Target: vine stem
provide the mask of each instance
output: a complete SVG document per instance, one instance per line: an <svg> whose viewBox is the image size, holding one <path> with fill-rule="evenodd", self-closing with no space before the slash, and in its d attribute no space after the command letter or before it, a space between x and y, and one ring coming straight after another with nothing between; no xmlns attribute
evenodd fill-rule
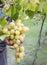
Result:
<svg viewBox="0 0 47 65"><path fill-rule="evenodd" d="M38 53L40 46L41 40L41 36L43 28L44 23L46 16L45 12L42 18L42 22L39 35L38 42L38 49L37 47L35 53L33 63L32 65L35 65L35 62L37 58Z"/></svg>

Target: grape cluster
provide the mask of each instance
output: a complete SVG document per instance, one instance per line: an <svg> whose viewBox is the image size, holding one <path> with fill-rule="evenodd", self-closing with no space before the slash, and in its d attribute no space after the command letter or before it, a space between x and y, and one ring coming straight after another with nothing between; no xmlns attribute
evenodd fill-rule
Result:
<svg viewBox="0 0 47 65"><path fill-rule="evenodd" d="M15 24L13 21L6 27L8 28L3 28L2 32L5 33L8 31L9 32L9 36L7 37L10 43L8 43L14 47L16 51L16 55L15 55L17 63L18 62L20 62L23 58L25 54L25 52L23 51L25 51L23 46L20 45L24 42L25 35L25 31L26 32L30 29L28 27L24 26L24 24L20 21L22 20L17 20Z"/></svg>
<svg viewBox="0 0 47 65"><path fill-rule="evenodd" d="M16 60L18 63L22 60L23 60L23 58L25 55L25 50L23 46L20 46L16 48L16 56L15 54Z"/></svg>

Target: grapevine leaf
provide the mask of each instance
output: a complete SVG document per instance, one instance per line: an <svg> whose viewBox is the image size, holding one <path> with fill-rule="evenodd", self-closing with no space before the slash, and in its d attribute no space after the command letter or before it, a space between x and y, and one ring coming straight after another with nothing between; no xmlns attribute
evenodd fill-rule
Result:
<svg viewBox="0 0 47 65"><path fill-rule="evenodd" d="M21 5L18 3L15 7L16 9L21 10Z"/></svg>
<svg viewBox="0 0 47 65"><path fill-rule="evenodd" d="M18 18L19 12L20 11L16 10L15 14L13 14L12 18L13 20L17 20Z"/></svg>
<svg viewBox="0 0 47 65"><path fill-rule="evenodd" d="M0 36L2 32L2 26L0 24Z"/></svg>
<svg viewBox="0 0 47 65"><path fill-rule="evenodd" d="M3 8L4 13L8 16L11 17L11 11L13 11L11 10L11 6L10 7L8 6L8 7L6 6L6 8L8 8L8 9ZM9 7L9 8L8 7Z"/></svg>
<svg viewBox="0 0 47 65"><path fill-rule="evenodd" d="M47 2L42 2L39 7L39 9L42 13L42 14L46 13L47 15Z"/></svg>
<svg viewBox="0 0 47 65"><path fill-rule="evenodd" d="M7 2L5 1L7 0L2 0L3 3Z"/></svg>
<svg viewBox="0 0 47 65"><path fill-rule="evenodd" d="M7 21L4 17L3 19L0 19L0 24L3 28L4 27L7 25Z"/></svg>
<svg viewBox="0 0 47 65"><path fill-rule="evenodd" d="M0 35L0 39L3 41L7 36L8 35L2 35L1 37Z"/></svg>
<svg viewBox="0 0 47 65"><path fill-rule="evenodd" d="M21 3L22 8L26 10L29 9L27 10L35 11L37 6L40 4L39 0L22 0Z"/></svg>
<svg viewBox="0 0 47 65"><path fill-rule="evenodd" d="M47 15L47 4L46 3L44 7L44 11Z"/></svg>
<svg viewBox="0 0 47 65"><path fill-rule="evenodd" d="M6 32L8 33L2 34L0 35L0 39L3 40L10 35L10 32Z"/></svg>
<svg viewBox="0 0 47 65"><path fill-rule="evenodd" d="M14 3L18 3L22 0L13 0Z"/></svg>
<svg viewBox="0 0 47 65"><path fill-rule="evenodd" d="M35 12L30 10L26 10L26 14L31 18L29 19L33 18L33 17L35 13Z"/></svg>
<svg viewBox="0 0 47 65"><path fill-rule="evenodd" d="M40 0L40 2L45 2L47 0Z"/></svg>
<svg viewBox="0 0 47 65"><path fill-rule="evenodd" d="M12 6L11 7L11 17L13 17L14 13L15 15L16 9L14 5Z"/></svg>

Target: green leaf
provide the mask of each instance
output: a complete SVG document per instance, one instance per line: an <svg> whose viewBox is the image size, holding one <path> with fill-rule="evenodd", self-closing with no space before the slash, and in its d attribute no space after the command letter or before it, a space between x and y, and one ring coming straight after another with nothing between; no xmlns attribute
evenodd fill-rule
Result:
<svg viewBox="0 0 47 65"><path fill-rule="evenodd" d="M2 33L2 26L0 24L0 36Z"/></svg>
<svg viewBox="0 0 47 65"><path fill-rule="evenodd" d="M11 6L7 11L4 7L3 9L4 13L8 16L11 17Z"/></svg>
<svg viewBox="0 0 47 65"><path fill-rule="evenodd" d="M40 0L40 2L45 2L47 0Z"/></svg>
<svg viewBox="0 0 47 65"><path fill-rule="evenodd" d="M19 15L19 10L18 12L17 8L15 14L13 14L12 19L16 21L17 20Z"/></svg>
<svg viewBox="0 0 47 65"><path fill-rule="evenodd" d="M31 18L29 19L32 19L35 13L35 12L30 10L26 10L26 14Z"/></svg>
<svg viewBox="0 0 47 65"><path fill-rule="evenodd" d="M2 35L1 37L0 35L0 39L3 41L7 36L8 35Z"/></svg>
<svg viewBox="0 0 47 65"><path fill-rule="evenodd" d="M10 35L10 34L9 30L7 33L3 34L3 32L0 36L0 39L3 40Z"/></svg>
<svg viewBox="0 0 47 65"><path fill-rule="evenodd" d="M14 5L12 6L11 7L11 17L13 17L14 13L15 15L16 9Z"/></svg>
<svg viewBox="0 0 47 65"><path fill-rule="evenodd" d="M15 7L17 10L21 10L21 6L18 2L18 6L17 4Z"/></svg>
<svg viewBox="0 0 47 65"><path fill-rule="evenodd" d="M17 17L23 21L25 20L25 15L26 17L25 11L21 10L19 13L19 17Z"/></svg>
<svg viewBox="0 0 47 65"><path fill-rule="evenodd" d="M15 13L12 17L12 18L15 22L18 18L19 13L17 13L19 12Z"/></svg>
<svg viewBox="0 0 47 65"><path fill-rule="evenodd" d="M7 1L5 0L0 0L4 3Z"/></svg>
<svg viewBox="0 0 47 65"><path fill-rule="evenodd" d="M11 8L11 18L16 21L19 15L19 12L21 8L21 5L17 6L13 5Z"/></svg>
<svg viewBox="0 0 47 65"><path fill-rule="evenodd" d="M4 17L3 19L0 19L0 24L3 28L4 27L7 25L7 21Z"/></svg>
<svg viewBox="0 0 47 65"><path fill-rule="evenodd" d="M14 3L18 3L22 0L13 0Z"/></svg>
<svg viewBox="0 0 47 65"><path fill-rule="evenodd" d="M47 15L47 4L45 2L44 11Z"/></svg>
<svg viewBox="0 0 47 65"><path fill-rule="evenodd" d="M21 3L22 8L26 10L29 9L27 10L35 11L37 6L40 4L39 0L22 0Z"/></svg>
<svg viewBox="0 0 47 65"><path fill-rule="evenodd" d="M47 2L41 2L40 6L39 7L40 12L41 10L41 14L42 14L46 13L47 15Z"/></svg>
<svg viewBox="0 0 47 65"><path fill-rule="evenodd" d="M0 32L2 30L2 26L0 24Z"/></svg>

